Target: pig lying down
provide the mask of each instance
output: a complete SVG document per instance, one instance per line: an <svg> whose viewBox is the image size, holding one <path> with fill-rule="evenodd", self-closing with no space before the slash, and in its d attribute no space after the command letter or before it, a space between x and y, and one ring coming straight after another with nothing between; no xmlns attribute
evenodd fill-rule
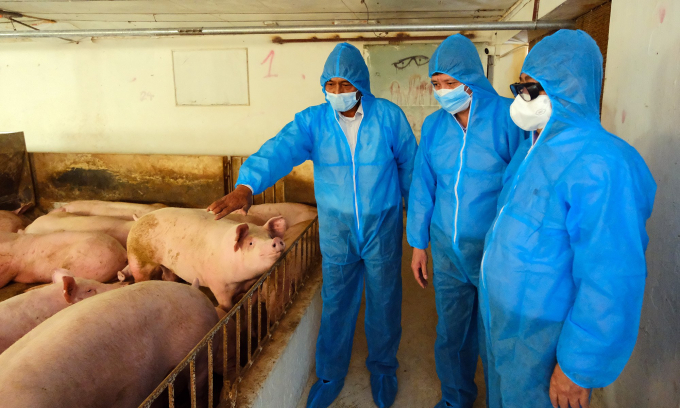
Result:
<svg viewBox="0 0 680 408"><path fill-rule="evenodd" d="M136 282L160 278L162 274L166 280L174 275L191 283L197 278L201 285L209 287L220 305L227 310L233 306L233 296L246 290L277 261L286 247L282 238L288 225L282 217L270 218L262 227L252 224L240 223L227 219L215 221L214 216L201 209L165 208L143 216L134 224L128 237L129 272Z"/></svg>
<svg viewBox="0 0 680 408"><path fill-rule="evenodd" d="M102 294L64 309L35 328L0 355L0 400L3 408L70 408L79 407L126 408L137 407L218 321L217 314L209 299L199 290L188 285L159 281L136 284ZM207 390L207 355L197 359L196 374L198 392Z"/></svg>
<svg viewBox="0 0 680 408"><path fill-rule="evenodd" d="M77 276L102 282L106 282L116 278L117 274L126 264L126 251L115 239L107 235L99 233L77 232L56 232L47 234L28 234L0 233L0 288L12 281L23 283L31 283L50 282L52 278L52 272L59 267L72 271Z"/></svg>
<svg viewBox="0 0 680 408"><path fill-rule="evenodd" d="M100 232L112 236L124 247L126 247L127 237L134 221L130 221L120 218L109 216L82 216L64 212L54 212L38 218L24 230L25 233L36 234L63 231Z"/></svg>
<svg viewBox="0 0 680 408"><path fill-rule="evenodd" d="M30 224L30 220L22 215L22 214L33 205L26 205L14 211L6 211L0 210L0 232L11 232L15 233Z"/></svg>
<svg viewBox="0 0 680 408"><path fill-rule="evenodd" d="M52 213L64 212L77 215L86 216L103 216L114 217L132 221L134 216L141 217L146 214L166 206L162 204L142 204L122 202L114 202L90 200L84 200L82 201L74 201L52 211Z"/></svg>
<svg viewBox="0 0 680 408"><path fill-rule="evenodd" d="M38 325L60 311L71 305L100 293L123 287L123 283L105 284L92 280L74 277L67 269L57 269L52 276L53 284L38 288L7 300L0 303L0 354Z"/></svg>

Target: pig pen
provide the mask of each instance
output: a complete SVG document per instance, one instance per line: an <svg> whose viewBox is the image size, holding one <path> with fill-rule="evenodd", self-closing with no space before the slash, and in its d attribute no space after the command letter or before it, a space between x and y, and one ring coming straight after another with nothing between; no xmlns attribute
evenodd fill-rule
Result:
<svg viewBox="0 0 680 408"><path fill-rule="evenodd" d="M272 268L260 278L194 349L140 406L197 406L196 362L199 357L208 358L208 407L252 406L264 380L276 384L267 371L277 364L286 347L286 341L299 334L299 316L311 314L317 318L320 311L320 254L318 240L318 218L291 226L285 237L286 250ZM7 209L21 203L32 202L35 208L27 215L33 219L66 202L78 200L95 200L158 203L179 207L204 208L214 200L231 191L245 157L60 153L26 153L24 144L23 151L14 155L21 169L15 172L19 181L12 186L13 194L4 194ZM254 204L296 202L314 205L312 165L307 163L298 167L274 186L254 198ZM297 361L296 373L299 377L296 387L302 390L311 371L314 359L293 359ZM13 283L0 290L0 300L23 293L30 285ZM189 392L182 396L175 384L180 372L189 370L190 374ZM312 347L318 323L304 325L307 348ZM12 138L12 148L20 150L23 134L5 135ZM291 374L279 368L278 373L287 377L284 382L289 386ZM276 330L281 324L286 327L278 337ZM213 374L217 364L221 365L221 372ZM298 363L303 360L307 361L307 366L301 368ZM272 350L268 350L267 343L275 344ZM214 301L207 288L201 288ZM296 406L297 399L287 405ZM270 387L268 393L278 393Z"/></svg>

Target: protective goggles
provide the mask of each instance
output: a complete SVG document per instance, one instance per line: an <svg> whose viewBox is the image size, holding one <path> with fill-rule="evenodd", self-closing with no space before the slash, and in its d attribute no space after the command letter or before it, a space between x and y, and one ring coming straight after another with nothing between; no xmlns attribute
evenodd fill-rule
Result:
<svg viewBox="0 0 680 408"><path fill-rule="evenodd" d="M540 91L544 90L540 83L534 82L527 83L515 83L510 85L510 89L514 96L520 95L523 100L528 102L534 99L539 96Z"/></svg>

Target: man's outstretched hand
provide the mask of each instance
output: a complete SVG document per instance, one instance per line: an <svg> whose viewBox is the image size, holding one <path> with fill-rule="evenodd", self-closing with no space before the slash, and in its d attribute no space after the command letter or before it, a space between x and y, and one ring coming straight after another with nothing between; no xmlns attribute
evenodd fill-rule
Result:
<svg viewBox="0 0 680 408"><path fill-rule="evenodd" d="M212 203L206 210L212 212L216 215L214 219L218 220L231 213L237 210L242 210L247 213L253 202L253 196L252 191L247 187L239 184L234 191Z"/></svg>

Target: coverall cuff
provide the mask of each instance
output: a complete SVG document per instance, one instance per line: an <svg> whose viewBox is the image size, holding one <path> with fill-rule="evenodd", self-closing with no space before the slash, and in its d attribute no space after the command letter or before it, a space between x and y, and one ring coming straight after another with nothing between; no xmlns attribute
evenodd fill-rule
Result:
<svg viewBox="0 0 680 408"><path fill-rule="evenodd" d="M247 184L236 184L235 188L236 187L241 186L241 185L246 187L250 189L252 194L254 194L254 188Z"/></svg>
<svg viewBox="0 0 680 408"><path fill-rule="evenodd" d="M564 374L574 383L580 387L588 389L599 388L599 387L591 383L587 383L579 379L579 377L574 371L570 369L568 365L563 365L558 359L558 363Z"/></svg>
<svg viewBox="0 0 680 408"><path fill-rule="evenodd" d="M426 250L428 248L429 244L429 242L424 242L413 240L409 238L407 238L407 241L409 245L413 248L424 250Z"/></svg>

